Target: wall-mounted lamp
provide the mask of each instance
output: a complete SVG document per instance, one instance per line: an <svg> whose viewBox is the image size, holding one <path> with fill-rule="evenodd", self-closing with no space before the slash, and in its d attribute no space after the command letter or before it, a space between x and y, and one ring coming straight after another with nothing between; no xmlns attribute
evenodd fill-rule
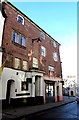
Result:
<svg viewBox="0 0 79 120"><path fill-rule="evenodd" d="M32 43L36 40L38 41L36 42L41 42L40 38L34 38L36 39L32 39Z"/></svg>

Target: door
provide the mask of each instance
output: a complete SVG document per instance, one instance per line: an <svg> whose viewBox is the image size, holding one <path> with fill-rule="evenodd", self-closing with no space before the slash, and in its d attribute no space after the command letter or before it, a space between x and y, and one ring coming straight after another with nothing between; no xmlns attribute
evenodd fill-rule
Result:
<svg viewBox="0 0 79 120"><path fill-rule="evenodd" d="M10 103L10 101L12 92L15 92L11 90L13 90L12 86L15 87L13 85L14 81L13 80L9 80L7 83L7 87L6 100L9 105Z"/></svg>

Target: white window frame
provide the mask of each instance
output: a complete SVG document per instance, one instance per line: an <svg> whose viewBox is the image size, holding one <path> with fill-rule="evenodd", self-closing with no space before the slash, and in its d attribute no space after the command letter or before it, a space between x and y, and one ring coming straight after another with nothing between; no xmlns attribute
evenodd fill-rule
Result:
<svg viewBox="0 0 79 120"><path fill-rule="evenodd" d="M45 57L46 55L46 48L43 46L41 46L41 55Z"/></svg>
<svg viewBox="0 0 79 120"><path fill-rule="evenodd" d="M24 19L21 15L18 15L17 17L17 21L23 25L24 25ZM23 22L22 23L18 21L20 19L18 17L21 17L23 20Z"/></svg>
<svg viewBox="0 0 79 120"><path fill-rule="evenodd" d="M34 68L38 68L38 59L34 57L33 58L33 66Z"/></svg>
<svg viewBox="0 0 79 120"><path fill-rule="evenodd" d="M25 46L26 46L26 38L24 36L20 35L20 45Z"/></svg>
<svg viewBox="0 0 79 120"><path fill-rule="evenodd" d="M58 57L57 52L54 52L53 54L53 58L56 63L58 61Z"/></svg>
<svg viewBox="0 0 79 120"><path fill-rule="evenodd" d="M22 65L23 70L28 70L28 62L24 60L23 61L23 67ZM26 63L26 67L25 65ZM25 62L25 63L24 64L24 62Z"/></svg>
<svg viewBox="0 0 79 120"><path fill-rule="evenodd" d="M57 46L55 41L54 41L53 45L56 49Z"/></svg>
<svg viewBox="0 0 79 120"><path fill-rule="evenodd" d="M13 37L12 41L16 43L19 43L19 35L15 30L13 33Z"/></svg>
<svg viewBox="0 0 79 120"><path fill-rule="evenodd" d="M54 71L54 67L50 66L48 66L48 70L50 71Z"/></svg>
<svg viewBox="0 0 79 120"><path fill-rule="evenodd" d="M21 68L21 59L16 57L14 59L14 68L19 69ZM18 67L17 68L17 66L18 66Z"/></svg>
<svg viewBox="0 0 79 120"><path fill-rule="evenodd" d="M40 34L40 38L45 39L45 37L44 33L41 32Z"/></svg>

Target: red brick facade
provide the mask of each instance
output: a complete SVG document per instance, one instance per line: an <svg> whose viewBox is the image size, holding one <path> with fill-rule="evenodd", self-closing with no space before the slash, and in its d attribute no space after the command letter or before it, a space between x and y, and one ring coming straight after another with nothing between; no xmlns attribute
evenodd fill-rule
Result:
<svg viewBox="0 0 79 120"><path fill-rule="evenodd" d="M32 69L33 67L32 68L33 61L33 57L37 58L38 60L38 69L44 71L46 75L50 75L49 74L48 66L54 66L54 77L60 77L62 75L61 70L61 66L60 55L59 48L60 44L56 41L54 39L43 30L31 20L26 16L19 11L19 10L9 3L5 4L4 3L3 9L4 7L4 11L7 17L5 23L3 39L3 42L2 47L4 48L3 61L4 61L7 55L9 59L6 64L7 67L14 68L14 58L17 57L21 59L21 71L22 69L22 60L26 60L28 63L28 70ZM12 41L14 31L17 31L18 33L23 35L26 39L26 45L25 47L20 45L21 44L16 43ZM45 39L42 39L41 37L41 42L34 41L32 44L32 39L34 39L40 37L40 33L42 32L45 36ZM17 20L17 16L20 15L24 18L24 25L20 24ZM46 50L46 55L45 57L41 55L41 46L44 46ZM58 61L54 61L53 57L53 53L56 52L58 57ZM55 48L53 45L54 41L55 41L57 46Z"/></svg>

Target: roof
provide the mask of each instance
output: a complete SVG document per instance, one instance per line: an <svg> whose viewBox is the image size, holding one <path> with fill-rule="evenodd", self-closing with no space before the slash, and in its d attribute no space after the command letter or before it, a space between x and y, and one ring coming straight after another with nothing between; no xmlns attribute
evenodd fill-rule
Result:
<svg viewBox="0 0 79 120"><path fill-rule="evenodd" d="M52 39L60 45L62 44L59 43L52 37L45 31L40 27L33 21L27 16L18 9L13 5L9 2L4 3L10 5L10 7L11 7L17 10L18 11L26 18L34 25L43 32Z"/></svg>

